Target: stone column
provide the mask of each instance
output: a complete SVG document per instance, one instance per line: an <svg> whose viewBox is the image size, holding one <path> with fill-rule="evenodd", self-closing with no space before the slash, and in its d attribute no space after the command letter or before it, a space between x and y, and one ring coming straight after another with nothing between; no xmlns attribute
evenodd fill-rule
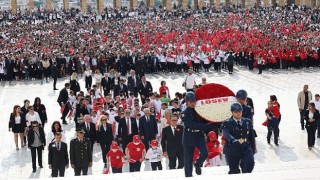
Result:
<svg viewBox="0 0 320 180"><path fill-rule="evenodd" d="M13 15L17 14L17 0L11 0L11 4L12 14L15 14Z"/></svg>
<svg viewBox="0 0 320 180"><path fill-rule="evenodd" d="M256 0L256 7L260 7L261 5L261 0Z"/></svg>
<svg viewBox="0 0 320 180"><path fill-rule="evenodd" d="M245 7L249 9L253 7L254 3L253 5L253 0L248 0L248 3ZM244 1L245 3L245 0L241 0ZM243 4L243 3L242 2L242 4Z"/></svg>
<svg viewBox="0 0 320 180"><path fill-rule="evenodd" d="M52 0L46 0L46 7L48 11L51 11L53 8L52 4Z"/></svg>
<svg viewBox="0 0 320 180"><path fill-rule="evenodd" d="M271 0L271 4L273 8L274 7L276 6L276 0ZM281 0L279 0L279 1L280 1ZM279 4L280 4L280 3L279 2Z"/></svg>
<svg viewBox="0 0 320 180"><path fill-rule="evenodd" d="M167 10L171 10L172 9L172 5L171 0L166 0L165 6Z"/></svg>
<svg viewBox="0 0 320 180"><path fill-rule="evenodd" d="M209 6L212 6L214 4L214 0L209 0Z"/></svg>
<svg viewBox="0 0 320 180"><path fill-rule="evenodd" d="M198 0L193 0L194 4L194 7L192 8L197 9L199 5Z"/></svg>
<svg viewBox="0 0 320 180"><path fill-rule="evenodd" d="M97 0L97 9L100 14L104 11L104 0Z"/></svg>
<svg viewBox="0 0 320 180"><path fill-rule="evenodd" d="M311 7L316 7L317 5L317 4L316 0L311 0Z"/></svg>
<svg viewBox="0 0 320 180"><path fill-rule="evenodd" d="M269 7L270 6L269 1L270 0L264 0L263 4L264 2L264 7Z"/></svg>
<svg viewBox="0 0 320 180"><path fill-rule="evenodd" d="M215 0L215 5L216 9L220 9L220 5L221 1L219 0Z"/></svg>
<svg viewBox="0 0 320 180"><path fill-rule="evenodd" d="M29 8L31 12L34 8L34 0L29 0Z"/></svg>
<svg viewBox="0 0 320 180"><path fill-rule="evenodd" d="M147 7L154 7L155 3L155 1L153 0L146 0L146 3Z"/></svg>
<svg viewBox="0 0 320 180"><path fill-rule="evenodd" d="M316 0L316 6L319 7L320 7L320 0Z"/></svg>
<svg viewBox="0 0 320 180"><path fill-rule="evenodd" d="M137 7L138 3L138 1L136 0L130 0L130 9L135 9Z"/></svg>
<svg viewBox="0 0 320 180"><path fill-rule="evenodd" d="M279 0L279 6L281 7L285 6L285 0Z"/></svg>
<svg viewBox="0 0 320 180"><path fill-rule="evenodd" d="M294 1L296 5L301 5L301 0L296 0Z"/></svg>
<svg viewBox="0 0 320 180"><path fill-rule="evenodd" d="M82 12L87 12L87 0L80 0L80 5Z"/></svg>
<svg viewBox="0 0 320 180"><path fill-rule="evenodd" d="M182 6L183 9L187 9L188 7L188 0L181 0Z"/></svg>
<svg viewBox="0 0 320 180"><path fill-rule="evenodd" d="M121 6L121 0L113 0L113 7L116 8L120 8Z"/></svg>
<svg viewBox="0 0 320 180"><path fill-rule="evenodd" d="M200 11L204 6L204 0L200 0L198 1L199 5L198 3L199 6Z"/></svg>
<svg viewBox="0 0 320 180"><path fill-rule="evenodd" d="M230 0L225 0L225 7L229 7L230 3Z"/></svg>
<svg viewBox="0 0 320 180"><path fill-rule="evenodd" d="M69 0L63 0L63 5L65 10L69 10L69 6L70 8L69 4Z"/></svg>
<svg viewBox="0 0 320 180"><path fill-rule="evenodd" d="M234 7L237 7L238 3L238 0L232 0L232 3Z"/></svg>
<svg viewBox="0 0 320 180"><path fill-rule="evenodd" d="M244 8L242 9L246 8L246 4L245 0L241 0L241 8ZM248 1L249 3L249 0Z"/></svg>

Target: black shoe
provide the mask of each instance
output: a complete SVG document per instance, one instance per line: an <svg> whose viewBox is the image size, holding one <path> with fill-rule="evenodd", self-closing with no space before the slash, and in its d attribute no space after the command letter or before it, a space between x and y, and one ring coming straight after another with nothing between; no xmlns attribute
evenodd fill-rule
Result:
<svg viewBox="0 0 320 180"><path fill-rule="evenodd" d="M195 171L197 175L201 175L202 173L201 166L196 164L194 164L195 168Z"/></svg>
<svg viewBox="0 0 320 180"><path fill-rule="evenodd" d="M69 124L65 121L64 120L62 124L67 125Z"/></svg>
<svg viewBox="0 0 320 180"><path fill-rule="evenodd" d="M319 134L317 137L318 138L320 138Z"/></svg>
<svg viewBox="0 0 320 180"><path fill-rule="evenodd" d="M301 127L301 130L305 130L305 128L303 127Z"/></svg>
<svg viewBox="0 0 320 180"><path fill-rule="evenodd" d="M41 165L38 167L43 168L43 166Z"/></svg>
<svg viewBox="0 0 320 180"><path fill-rule="evenodd" d="M59 90L56 88L52 89L55 90Z"/></svg>
<svg viewBox="0 0 320 180"><path fill-rule="evenodd" d="M36 169L32 169L34 170L31 172L36 173Z"/></svg>
<svg viewBox="0 0 320 180"><path fill-rule="evenodd" d="M267 141L268 144L270 144L270 141Z"/></svg>
<svg viewBox="0 0 320 180"><path fill-rule="evenodd" d="M279 146L279 144L274 144L277 146Z"/></svg>
<svg viewBox="0 0 320 180"><path fill-rule="evenodd" d="M104 168L108 167L107 166L106 162L104 165Z"/></svg>

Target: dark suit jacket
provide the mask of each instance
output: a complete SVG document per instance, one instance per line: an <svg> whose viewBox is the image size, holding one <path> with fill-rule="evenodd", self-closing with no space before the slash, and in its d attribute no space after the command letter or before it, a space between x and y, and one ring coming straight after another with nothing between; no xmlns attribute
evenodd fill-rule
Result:
<svg viewBox="0 0 320 180"><path fill-rule="evenodd" d="M119 120L118 131L118 136L125 140L128 138L127 132L128 132L126 121L126 120L127 119L123 118ZM137 123L135 119L130 117L131 125L131 131L132 135L136 135L138 134L138 130Z"/></svg>
<svg viewBox="0 0 320 180"><path fill-rule="evenodd" d="M92 145L96 140L97 135L96 134L96 129L95 124L91 122L90 125L90 131L88 132L87 130L86 123L79 124L81 125L79 127L85 130L84 138L85 136L85 138L89 138L91 142Z"/></svg>
<svg viewBox="0 0 320 180"><path fill-rule="evenodd" d="M144 95L145 97L149 97L149 93L153 92L153 89L151 83L148 81L146 81L146 86L144 86L142 82L139 83L138 90L140 95Z"/></svg>
<svg viewBox="0 0 320 180"><path fill-rule="evenodd" d="M39 115L42 123L44 126L45 122L46 121L48 120L45 106L42 104L41 103L39 107L38 105L38 109L36 105L33 105L35 111L38 112Z"/></svg>
<svg viewBox="0 0 320 180"><path fill-rule="evenodd" d="M107 147L110 147L111 144L114 139L113 140L112 128L111 124L107 123L106 132L103 127L103 126L98 127L97 136L97 142L104 145L107 145Z"/></svg>
<svg viewBox="0 0 320 180"><path fill-rule="evenodd" d="M9 124L9 128L12 128L13 131L15 129L14 125L15 127L15 117L11 112L10 117ZM20 114L21 120L22 125L23 123L23 127L26 127L26 123L25 114L21 112Z"/></svg>
<svg viewBox="0 0 320 180"><path fill-rule="evenodd" d="M58 78L59 71L56 66L51 66L51 73L53 78Z"/></svg>
<svg viewBox="0 0 320 180"><path fill-rule="evenodd" d="M319 112L317 109L313 115L313 119L315 119L315 121L313 122L309 122L309 111L308 109L305 113L304 120L305 118L306 124L306 128L308 129L310 127L315 128L317 127L317 123L320 121L320 117Z"/></svg>
<svg viewBox="0 0 320 180"><path fill-rule="evenodd" d="M128 85L128 90L131 92L135 91L134 90L134 80L132 76L129 76L128 78L127 87ZM136 87L137 89L140 83L140 78L139 80L138 76L135 75L136 83Z"/></svg>
<svg viewBox="0 0 320 180"><path fill-rule="evenodd" d="M68 96L68 92L66 88L64 88L60 91L57 101L60 105L62 103L60 102L66 103L68 101L69 97Z"/></svg>
<svg viewBox="0 0 320 180"><path fill-rule="evenodd" d="M32 147L31 146L34 142L35 135L37 136L34 132L34 130L32 129L30 129L28 135L28 147ZM39 129L38 135L39 135L41 143L44 145L42 146L46 146L46 141L44 131L42 127L38 127Z"/></svg>
<svg viewBox="0 0 320 180"><path fill-rule="evenodd" d="M149 118L149 122L146 121L146 117L144 116L141 117L139 121L139 130L140 136L144 136L144 139L151 140L152 140L156 138L156 134L158 133L157 122L154 116L152 115L150 115Z"/></svg>
<svg viewBox="0 0 320 180"><path fill-rule="evenodd" d="M128 94L128 89L126 85L124 84L123 83L123 88L121 90L121 87L119 84L115 86L114 91L114 97L118 96L119 94L120 96L120 91L122 90L123 91L125 96L128 97L129 97Z"/></svg>
<svg viewBox="0 0 320 180"><path fill-rule="evenodd" d="M176 156L177 153L182 153L183 151L182 141L183 133L183 126L177 125L175 133L175 136L173 133L171 126L166 126L168 127L163 128L162 135L161 144L163 152L167 152L169 157Z"/></svg>
<svg viewBox="0 0 320 180"><path fill-rule="evenodd" d="M108 77L108 78L103 77L101 80L101 86L102 86L104 91L107 91L109 94L112 86L112 84L111 86L112 82L111 78Z"/></svg>
<svg viewBox="0 0 320 180"><path fill-rule="evenodd" d="M63 142L60 143L60 150L57 149L56 142L53 142L49 144L48 151L49 151L48 158L48 164L54 166L59 167L63 167L68 165L69 164L69 160L67 144Z"/></svg>
<svg viewBox="0 0 320 180"><path fill-rule="evenodd" d="M89 139L87 138L83 138L83 143L81 143L77 138L70 141L70 161L72 166L73 164L77 167L88 167L89 163L92 162L92 158L91 143Z"/></svg>

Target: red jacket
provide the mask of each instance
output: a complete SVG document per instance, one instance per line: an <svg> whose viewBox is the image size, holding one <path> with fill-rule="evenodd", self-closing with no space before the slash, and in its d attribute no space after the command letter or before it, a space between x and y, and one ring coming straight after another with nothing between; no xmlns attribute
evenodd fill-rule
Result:
<svg viewBox="0 0 320 180"><path fill-rule="evenodd" d="M171 98L170 97L169 90L167 86L163 87L162 85L159 89L159 93L160 97L164 97L162 95L163 92L167 92L167 97Z"/></svg>

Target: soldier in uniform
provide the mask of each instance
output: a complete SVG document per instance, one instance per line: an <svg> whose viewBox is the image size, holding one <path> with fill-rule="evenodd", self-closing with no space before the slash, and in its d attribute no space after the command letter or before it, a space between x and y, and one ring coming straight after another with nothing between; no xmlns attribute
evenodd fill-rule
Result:
<svg viewBox="0 0 320 180"><path fill-rule="evenodd" d="M208 130L213 128L213 124L209 124L204 122L199 119L195 110L196 100L194 92L188 92L185 99L187 106L186 110L182 114L182 120L185 126L182 143L183 142L184 153L185 175L187 177L192 177L192 167L194 152L195 147L199 148L200 154L199 158L195 161L194 166L195 166L196 174L201 175L201 166L208 156L208 152L205 139L204 131Z"/></svg>
<svg viewBox="0 0 320 180"><path fill-rule="evenodd" d="M84 138L84 133L86 132L82 129L77 129L77 138L71 140L70 145L70 156L71 166L74 170L75 172L75 176L80 176L81 172L81 170L83 175L87 175L88 167L92 167L92 157L91 144L89 139L88 138Z"/></svg>
<svg viewBox="0 0 320 180"><path fill-rule="evenodd" d="M234 103L231 107L232 117L225 122L223 124L222 128L224 137L225 137L227 142L224 146L224 152L228 158L229 168L229 174L236 174L240 173L239 165L240 167L240 160L242 164L242 173L251 173L254 167L254 162L255 142L255 138L252 121L246 118L242 117L243 106L239 103Z"/></svg>
<svg viewBox="0 0 320 180"><path fill-rule="evenodd" d="M242 117L246 118L252 121L253 121L253 109L249 106L247 104L247 92L244 90L239 90L236 94L237 101L242 105L243 112L242 113Z"/></svg>

